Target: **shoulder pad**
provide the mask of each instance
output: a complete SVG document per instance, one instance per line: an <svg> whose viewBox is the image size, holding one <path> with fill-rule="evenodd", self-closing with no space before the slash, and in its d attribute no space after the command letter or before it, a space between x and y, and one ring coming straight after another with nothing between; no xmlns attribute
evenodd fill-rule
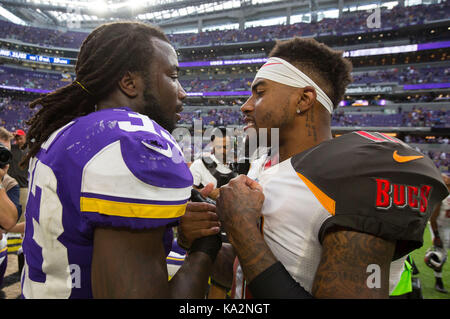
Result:
<svg viewBox="0 0 450 319"><path fill-rule="evenodd" d="M422 246L424 228L436 204L448 195L448 191L438 170L432 160L399 140L381 133L358 131L324 142L313 148L296 155L290 160L297 173L320 190L329 198L333 205L329 205L328 210L333 216L324 223L321 232L321 238L327 229L334 225L338 225L351 228L355 230L368 233L390 240L407 241L409 245L399 245L396 255L403 256L405 252Z"/></svg>

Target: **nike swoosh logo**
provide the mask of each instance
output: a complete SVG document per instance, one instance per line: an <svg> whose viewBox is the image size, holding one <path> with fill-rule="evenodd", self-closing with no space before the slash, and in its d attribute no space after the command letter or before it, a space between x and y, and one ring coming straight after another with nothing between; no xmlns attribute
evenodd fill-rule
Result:
<svg viewBox="0 0 450 319"><path fill-rule="evenodd" d="M425 157L423 156L403 156L399 155L397 151L394 151L393 156L393 158L396 162L403 163L411 161Z"/></svg>
<svg viewBox="0 0 450 319"><path fill-rule="evenodd" d="M143 141L141 141L143 145L144 145L148 148L157 152L167 157L171 158L172 156L172 150L169 144L167 145L167 149L159 148L149 144Z"/></svg>

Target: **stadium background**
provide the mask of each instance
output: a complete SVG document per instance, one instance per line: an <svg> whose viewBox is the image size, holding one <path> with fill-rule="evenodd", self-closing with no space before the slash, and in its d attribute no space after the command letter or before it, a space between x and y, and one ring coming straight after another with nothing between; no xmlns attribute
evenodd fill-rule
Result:
<svg viewBox="0 0 450 319"><path fill-rule="evenodd" d="M217 1L195 0L110 1L22 0L0 0L0 125L11 131L27 128L25 121L36 111L28 109L28 103L39 95L68 84L75 79L74 68L79 47L89 32L101 23L122 20L134 20L157 24L165 31L178 53L181 70L179 80L188 94L179 125L192 129L194 120L201 120L205 129L210 126L243 127L239 108L250 94L250 82L277 40L295 36L312 37L342 51L352 61L354 82L348 87L345 97L333 115L332 130L335 136L355 130L380 131L396 136L430 157L441 171L449 173L450 149L450 4L442 0L357 1L351 0L307 0L295 1L239 0ZM424 251L431 245L429 230L426 230L423 248L412 253L419 269L425 298L450 298L435 291L433 272L423 262ZM17 275L9 266L4 290L11 288L17 289ZM444 272L444 286L450 287L449 263L445 263ZM15 261L11 258L10 266L15 267ZM7 297L16 297L12 291Z"/></svg>

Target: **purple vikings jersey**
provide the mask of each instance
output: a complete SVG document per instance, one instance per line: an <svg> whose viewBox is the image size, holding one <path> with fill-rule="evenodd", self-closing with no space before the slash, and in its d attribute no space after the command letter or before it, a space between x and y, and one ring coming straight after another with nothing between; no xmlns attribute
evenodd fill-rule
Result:
<svg viewBox="0 0 450 319"><path fill-rule="evenodd" d="M22 293L24 298L92 298L91 281L91 266L93 250L93 235L95 227L117 227L138 230L165 227L164 244L167 255L170 251L173 237L171 227L177 224L184 212L190 195L193 180L180 148L173 137L163 128L146 116L133 112L128 107L98 111L76 119L53 133L30 162L29 170L30 182L26 216L26 230L23 245L25 264L22 276Z"/></svg>

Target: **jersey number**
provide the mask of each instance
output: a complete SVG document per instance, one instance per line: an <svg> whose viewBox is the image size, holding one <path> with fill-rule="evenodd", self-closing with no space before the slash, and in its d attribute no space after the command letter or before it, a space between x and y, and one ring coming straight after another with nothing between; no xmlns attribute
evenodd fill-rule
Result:
<svg viewBox="0 0 450 319"><path fill-rule="evenodd" d="M160 130L160 132L156 131L153 121L147 116L141 114L135 113L128 113L128 116L132 118L140 119L142 123L141 125L132 124L131 121L118 121L118 125L121 130L128 132L137 132L142 131L151 133L159 136L165 139L169 144L168 144L171 148L176 147L182 154L182 150L174 138L164 130Z"/></svg>
<svg viewBox="0 0 450 319"><path fill-rule="evenodd" d="M39 257L39 249L33 249L32 256L35 261L42 261L41 272L35 268L29 269L27 264L27 278L24 279L23 288L25 297L30 296L35 297L66 298L70 296L72 285L72 281L68 259L67 248L57 239L64 231L62 220L63 212L61 202L56 192L57 188L57 180L51 168L35 158L31 164L31 175L28 199L27 210L26 227L32 230L25 235L32 235L32 240L26 237L25 241L30 241L29 245L40 247L41 254Z"/></svg>
<svg viewBox="0 0 450 319"><path fill-rule="evenodd" d="M394 137L390 136L386 134L377 132L371 133L364 131L357 131L356 133L363 137L376 142L384 142L388 141L396 143L404 144L404 142Z"/></svg>

